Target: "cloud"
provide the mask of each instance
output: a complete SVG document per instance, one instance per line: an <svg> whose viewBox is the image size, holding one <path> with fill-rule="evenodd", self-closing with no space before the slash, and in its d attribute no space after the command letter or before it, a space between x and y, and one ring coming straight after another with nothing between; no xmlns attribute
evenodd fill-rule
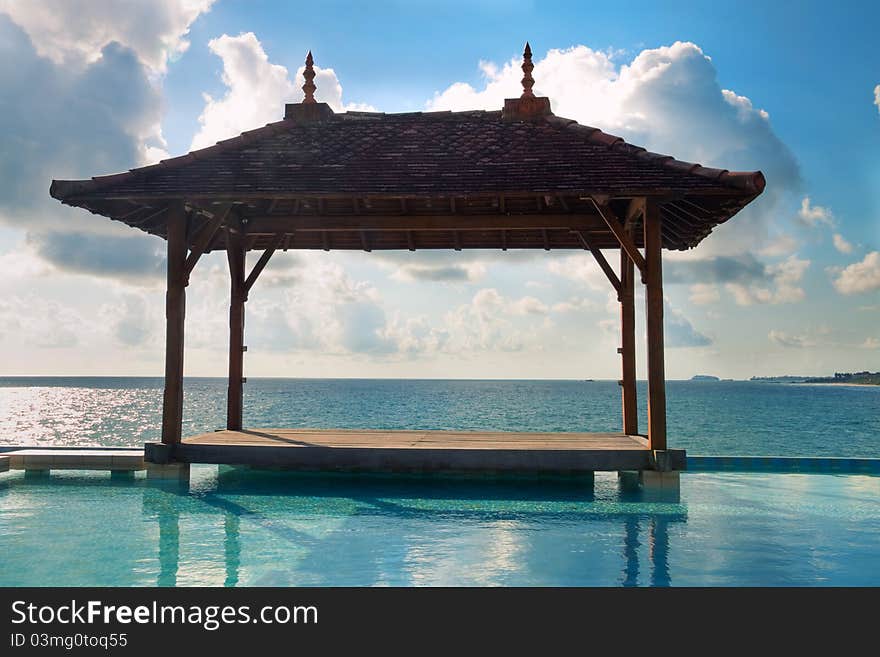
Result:
<svg viewBox="0 0 880 657"><path fill-rule="evenodd" d="M707 305L720 301L720 292L717 286L713 284L698 283L691 286L689 300L696 305Z"/></svg>
<svg viewBox="0 0 880 657"><path fill-rule="evenodd" d="M47 349L63 349L75 347L80 343L80 336L88 334L99 327L92 326L77 312L56 302L37 298L23 298L15 296L0 300L0 337L6 344L5 349L11 348L12 343L25 347L37 347Z"/></svg>
<svg viewBox="0 0 880 657"><path fill-rule="evenodd" d="M710 283L738 283L749 284L757 282L766 282L769 278L767 266L749 253L733 256L685 257L671 254L664 259L664 283L691 284L695 281L702 281Z"/></svg>
<svg viewBox="0 0 880 657"><path fill-rule="evenodd" d="M396 346L383 335L387 322L383 302L377 290L369 282L353 280L340 265L322 254L304 253L285 263L285 267L280 270L284 279L291 282L274 288L280 291L282 297L270 299L256 295L248 302L248 335L255 343L277 352L295 352L305 350L319 350L326 354L384 354L396 351Z"/></svg>
<svg viewBox="0 0 880 657"><path fill-rule="evenodd" d="M780 234L770 239L758 252L761 256L774 257L789 255L796 251L799 245L798 241L793 236L786 234Z"/></svg>
<svg viewBox="0 0 880 657"><path fill-rule="evenodd" d="M802 199L800 208L797 215L800 221L807 226L814 227L821 225L832 227L836 225L833 214L830 209L822 206L812 205L810 197L807 196Z"/></svg>
<svg viewBox="0 0 880 657"><path fill-rule="evenodd" d="M854 263L840 270L835 268L828 270L835 276L833 280L834 287L843 295L852 295L871 291L880 290L880 251L874 251L867 254L862 261Z"/></svg>
<svg viewBox="0 0 880 657"><path fill-rule="evenodd" d="M666 347L671 348L700 347L708 346L712 344L711 338L696 330L690 321L679 311L674 308L665 300L664 323L664 342Z"/></svg>
<svg viewBox="0 0 880 657"><path fill-rule="evenodd" d="M794 303L804 298L804 290L798 285L810 264L809 260L797 258L793 255L783 261L771 264L763 264L751 254L735 256L711 256L707 258L696 258L683 254L668 258L665 264L664 278L667 284L691 284L692 301L708 303L716 297L717 289L713 289L715 284L723 284L739 305ZM692 284L695 280L703 283Z"/></svg>
<svg viewBox="0 0 880 657"><path fill-rule="evenodd" d="M168 60L178 56L188 48L189 43L186 39L191 24L203 13L208 11L215 0L79 0L41 0L37 2L14 0L0 0L0 13L5 13L28 34L40 56L48 58L57 65L66 67L88 65L100 59L104 50L109 44L116 43L135 52L143 63L158 72L164 71Z"/></svg>
<svg viewBox="0 0 880 657"><path fill-rule="evenodd" d="M470 300L444 315L439 325L434 327L424 316L406 319L396 314L382 333L383 337L394 343L397 352L410 355L417 353L465 354L479 352L502 352L519 351L529 347L539 350L543 349L544 340L540 337L553 326L548 316L552 313L562 313L590 307L589 302L585 303L578 301L550 306L535 297L508 298L493 288L484 288L477 291Z"/></svg>
<svg viewBox="0 0 880 657"><path fill-rule="evenodd" d="M880 112L880 85L876 85L874 89L874 103L878 108L878 112Z"/></svg>
<svg viewBox="0 0 880 657"><path fill-rule="evenodd" d="M750 99L720 87L714 65L696 44L678 41L672 45L640 51L630 63L619 67L609 55L582 45L552 50L535 62L536 93L550 97L554 113L617 134L652 151L671 154L678 158L733 170L762 169L771 183L760 197L730 223L717 229L718 238L707 240L702 252L737 253L760 247L779 212L780 200L800 188L801 178L795 157L773 131L767 113L754 107ZM499 109L505 98L518 97L521 92L519 57L501 65L485 62L479 64L485 81L479 89L460 81L439 92L426 104L430 110Z"/></svg>
<svg viewBox="0 0 880 657"><path fill-rule="evenodd" d="M535 260L540 256L534 251L522 250L512 251L468 250L459 252L436 250L424 250L416 252L398 251L377 251L372 254L373 259L381 265L393 268L391 278L401 281L417 281L466 282L471 283L479 281L486 275L489 265L493 263L506 264L527 262Z"/></svg>
<svg viewBox="0 0 880 657"><path fill-rule="evenodd" d="M605 293L612 287L608 279L591 254L579 253L552 259L547 263L547 271L584 285L592 290Z"/></svg>
<svg viewBox="0 0 880 657"><path fill-rule="evenodd" d="M790 348L806 348L815 346L815 342L802 335L795 335L776 330L771 330L768 335L769 340L773 343L780 346Z"/></svg>
<svg viewBox="0 0 880 657"><path fill-rule="evenodd" d="M737 304L741 305L794 303L803 300L805 294L803 289L798 285L811 261L792 256L780 263L765 266L765 274L766 282L747 285L732 282L725 285L726 289L732 293Z"/></svg>
<svg viewBox="0 0 880 657"><path fill-rule="evenodd" d="M94 174L114 172L145 163L150 145L160 144L161 98L146 69L134 52L114 42L103 47L100 58L77 69L58 64L38 54L25 33L6 16L0 14L0 84L5 98L16 98L3 111L4 130L0 131L0 223L26 230L28 238L49 261L62 268L89 269L90 262L64 247L84 248L99 258L93 272L102 273L101 260L116 260L123 269L130 262L134 273L144 271L143 257L153 258L152 266L161 266L161 256L155 254L158 241L102 218L77 209L64 207L47 194L51 178L84 178ZM123 244L120 235L128 236L127 247L138 243L139 255L126 262L111 252ZM111 267L107 272L117 274L118 268Z"/></svg>
<svg viewBox="0 0 880 657"><path fill-rule="evenodd" d="M118 303L103 306L99 311L99 315L106 326L110 327L114 337L119 344L128 347L140 347L148 344L160 334L162 329L161 321L154 309L143 296L136 294L125 294Z"/></svg>
<svg viewBox="0 0 880 657"><path fill-rule="evenodd" d="M569 300L553 304L551 308L552 312L559 314L583 311L593 311L597 310L599 306L592 300L585 298L572 297Z"/></svg>
<svg viewBox="0 0 880 657"><path fill-rule="evenodd" d="M880 338L875 337L871 336L866 338L863 343L860 344L860 347L864 349L869 349L873 350L880 349Z"/></svg>
<svg viewBox="0 0 880 657"><path fill-rule="evenodd" d="M410 263L401 265L391 277L399 280L416 281L468 282L473 282L482 278L486 270L484 263L474 262L465 264L452 264L446 265Z"/></svg>
<svg viewBox="0 0 880 657"><path fill-rule="evenodd" d="M301 89L304 79L302 75L303 65L291 81L287 67L271 63L262 45L252 31L235 36L223 35L210 41L209 49L223 61L222 80L227 89L221 99L204 94L205 107L198 119L200 127L193 139L191 149L202 148L252 129L283 118L285 103L300 102L303 96ZM334 70L315 65L316 100L328 103L334 111L339 112L349 109L373 109L363 104L342 104L342 87Z"/></svg>
<svg viewBox="0 0 880 657"><path fill-rule="evenodd" d="M833 243L838 252L845 254L850 254L853 250L854 246L841 235L836 232L833 236Z"/></svg>
<svg viewBox="0 0 880 657"><path fill-rule="evenodd" d="M123 235L96 235L92 233L76 232L47 231L30 235L28 241L39 255L59 268L78 273L128 279L129 283L150 284L160 280L164 273L164 244L154 238L139 234Z"/></svg>

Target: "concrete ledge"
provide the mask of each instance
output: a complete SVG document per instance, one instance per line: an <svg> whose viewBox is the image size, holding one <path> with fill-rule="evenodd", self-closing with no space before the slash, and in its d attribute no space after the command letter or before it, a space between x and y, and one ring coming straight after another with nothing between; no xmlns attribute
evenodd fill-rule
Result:
<svg viewBox="0 0 880 657"><path fill-rule="evenodd" d="M144 444L144 459L146 463L167 464L172 460L174 450L172 445L168 445L160 442L149 442Z"/></svg>
<svg viewBox="0 0 880 657"><path fill-rule="evenodd" d="M669 449L667 450L653 450L651 459L654 470L661 472L668 472L684 470L687 468L687 460L685 450L679 449Z"/></svg>
<svg viewBox="0 0 880 657"><path fill-rule="evenodd" d="M880 459L874 458L825 457L739 456L687 456L687 470L699 472L747 472L826 474L880 474Z"/></svg>
<svg viewBox="0 0 880 657"><path fill-rule="evenodd" d="M8 468L15 470L40 471L61 470L136 471L145 469L143 454L140 450L115 451L107 452L99 449L81 450L39 449L24 449L5 453L2 458L8 460Z"/></svg>
<svg viewBox="0 0 880 657"><path fill-rule="evenodd" d="M680 490L680 475L678 471L672 471L662 472L647 470L641 472L639 479L641 487L646 490Z"/></svg>
<svg viewBox="0 0 880 657"><path fill-rule="evenodd" d="M179 462L160 464L147 462L147 478L151 480L156 480L177 481L184 482L189 480L190 474L190 467L188 463L177 463Z"/></svg>

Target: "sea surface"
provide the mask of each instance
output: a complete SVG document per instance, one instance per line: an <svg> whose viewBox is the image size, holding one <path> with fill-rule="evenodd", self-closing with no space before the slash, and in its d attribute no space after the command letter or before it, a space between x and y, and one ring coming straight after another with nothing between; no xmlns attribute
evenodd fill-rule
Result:
<svg viewBox="0 0 880 657"><path fill-rule="evenodd" d="M280 427L531 431L620 431L620 389L615 381L283 379L249 379L245 386L244 423L251 427ZM692 455L755 455L880 457L880 386L839 386L742 382L667 382L669 446L686 449ZM163 378L53 377L0 377L0 444L91 446L136 446L159 438ZM185 380L184 435L213 430L225 426L226 379L190 378ZM639 382L640 424L644 431L646 386Z"/></svg>

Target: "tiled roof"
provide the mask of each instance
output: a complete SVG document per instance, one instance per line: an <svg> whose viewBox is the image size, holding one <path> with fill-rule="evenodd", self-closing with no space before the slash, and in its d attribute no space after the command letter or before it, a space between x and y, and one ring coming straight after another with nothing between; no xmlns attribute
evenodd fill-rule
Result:
<svg viewBox="0 0 880 657"><path fill-rule="evenodd" d="M217 145L124 173L78 181L53 181L50 194L63 202L119 219L118 200L155 206L160 199L174 198L219 200L288 199L297 197L410 198L448 198L478 196L553 196L622 198L645 195L668 199L688 199L702 210L687 236L671 248L690 247L762 192L765 180L760 172L734 173L683 162L627 144L622 139L551 114L532 120L516 121L504 120L500 111L439 112L394 114L355 112L335 114L328 110L321 120L302 121L292 117L221 142Z"/></svg>
<svg viewBox="0 0 880 657"><path fill-rule="evenodd" d="M358 113L335 114L330 121L299 125L283 120L216 145L121 174L95 177L81 191L93 197L168 195L197 196L208 195L263 194L454 195L489 193L595 193L610 194L658 190L688 191L713 190L760 191L755 174L735 175L682 162L628 145L622 139L556 116L537 121L502 122L500 112L475 111L396 114Z"/></svg>

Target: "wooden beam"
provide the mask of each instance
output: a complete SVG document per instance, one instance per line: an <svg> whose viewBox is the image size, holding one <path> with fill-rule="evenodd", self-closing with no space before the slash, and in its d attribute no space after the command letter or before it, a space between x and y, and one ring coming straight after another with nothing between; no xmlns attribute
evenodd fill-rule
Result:
<svg viewBox="0 0 880 657"><path fill-rule="evenodd" d="M140 219L126 223L131 226L142 226L164 214L169 210L169 207L164 207L159 209Z"/></svg>
<svg viewBox="0 0 880 657"><path fill-rule="evenodd" d="M227 410L227 430L238 430L242 429L243 407L243 365L245 302L247 298L247 292L245 288L245 258L246 250L244 236L241 231L226 229L226 242L231 284L229 325L230 329Z"/></svg>
<svg viewBox="0 0 880 657"><path fill-rule="evenodd" d="M630 435L638 435L638 419L636 377L635 324L634 286L635 276L633 263L624 250L620 248L620 281L621 285L619 294L621 317L621 345L619 352L621 356L622 376L621 382L623 433Z"/></svg>
<svg viewBox="0 0 880 657"><path fill-rule="evenodd" d="M624 227L628 229L639 216L643 216L645 205L645 197L639 197L631 200L627 207L624 220Z"/></svg>
<svg viewBox="0 0 880 657"><path fill-rule="evenodd" d="M608 230L602 216L591 214L561 214L548 214L507 215L503 214L473 215L363 215L359 216L345 215L298 215L254 216L248 218L248 233L273 234L280 232L301 231L393 231L418 230L451 231L518 229L564 229L589 231Z"/></svg>
<svg viewBox="0 0 880 657"><path fill-rule="evenodd" d="M177 445L181 442L183 399L183 379L186 278L184 268L187 253L186 238L188 218L183 201L179 200L169 203L167 229L167 270L165 374L161 441L167 445Z"/></svg>
<svg viewBox="0 0 880 657"><path fill-rule="evenodd" d="M284 234L277 234L271 244L263 253L244 282L245 295L248 295L252 287L274 253L281 244L284 238Z"/></svg>
<svg viewBox="0 0 880 657"><path fill-rule="evenodd" d="M226 219L232 208L232 204L228 204L215 214L213 218L207 221L198 234L195 239L192 247L184 265L184 272L187 284L191 273L200 258L213 241L221 226Z"/></svg>
<svg viewBox="0 0 880 657"><path fill-rule="evenodd" d="M662 283L662 225L658 203L649 200L646 205L644 221L644 234L646 257L646 318L647 340L648 396L648 434L649 448L653 450L666 450L666 413L663 318L664 305Z"/></svg>
<svg viewBox="0 0 880 657"><path fill-rule="evenodd" d="M575 231L585 248L590 250L596 261L614 288L620 299L621 289L621 281L616 274L604 256L599 249L595 248L582 232Z"/></svg>
<svg viewBox="0 0 880 657"><path fill-rule="evenodd" d="M614 235L618 242L641 272L644 281L645 271L645 259L639 251L632 239L625 231L623 226L613 214L607 205L602 205L593 200L593 204L609 229Z"/></svg>

